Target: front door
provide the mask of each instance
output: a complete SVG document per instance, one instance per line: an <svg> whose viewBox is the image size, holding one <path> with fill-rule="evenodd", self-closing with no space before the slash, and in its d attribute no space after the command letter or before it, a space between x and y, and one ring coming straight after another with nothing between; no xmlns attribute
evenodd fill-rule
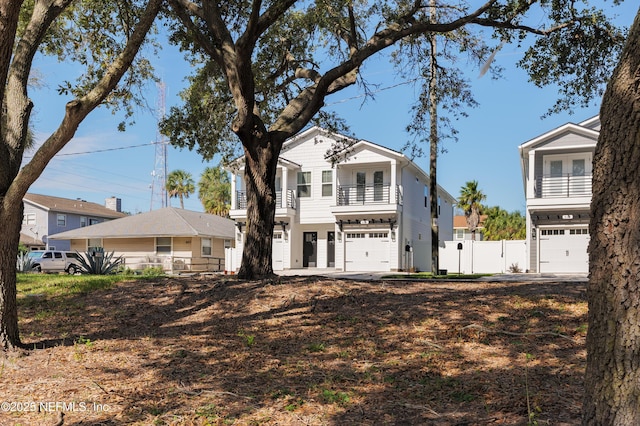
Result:
<svg viewBox="0 0 640 426"><path fill-rule="evenodd" d="M303 232L303 267L317 267L317 252L316 248L317 244L317 232Z"/></svg>
<svg viewBox="0 0 640 426"><path fill-rule="evenodd" d="M327 266L330 267L335 267L335 232L332 231L327 233Z"/></svg>

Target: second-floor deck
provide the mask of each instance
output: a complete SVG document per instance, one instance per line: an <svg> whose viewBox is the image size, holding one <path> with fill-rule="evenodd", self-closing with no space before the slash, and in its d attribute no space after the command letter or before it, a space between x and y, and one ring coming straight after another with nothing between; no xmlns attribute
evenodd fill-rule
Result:
<svg viewBox="0 0 640 426"><path fill-rule="evenodd" d="M296 196L295 191L291 190L282 190L280 191L276 191L276 209L284 208L296 210ZM238 190L236 193L236 209L243 210L247 208L247 200L246 191L242 190Z"/></svg>
<svg viewBox="0 0 640 426"><path fill-rule="evenodd" d="M592 193L592 174L577 175L569 174L564 174L560 176L541 176L536 179L534 188L535 198L559 198L563 197L567 198L578 197L590 197Z"/></svg>
<svg viewBox="0 0 640 426"><path fill-rule="evenodd" d="M372 184L370 185L341 185L337 187L336 198L336 206L353 206L375 204L393 204L402 205L402 195L398 185L393 188L388 184Z"/></svg>

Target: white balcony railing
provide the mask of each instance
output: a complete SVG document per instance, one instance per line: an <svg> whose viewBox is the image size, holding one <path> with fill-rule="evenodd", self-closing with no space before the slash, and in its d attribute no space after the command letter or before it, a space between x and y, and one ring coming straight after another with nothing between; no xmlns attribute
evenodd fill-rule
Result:
<svg viewBox="0 0 640 426"><path fill-rule="evenodd" d="M287 208L296 209L296 196L295 191L291 190L284 191L276 191L276 209L281 208ZM236 209L242 210L247 208L247 202L246 191L240 190L236 192ZM287 194L283 199L283 193Z"/></svg>
<svg viewBox="0 0 640 426"><path fill-rule="evenodd" d="M336 202L337 206L361 205L376 204L391 204L393 200L391 196L391 185L387 184L371 184L369 185L344 185L338 186L336 196ZM396 204L402 205L402 197L398 185L395 188L395 196Z"/></svg>
<svg viewBox="0 0 640 426"><path fill-rule="evenodd" d="M561 176L541 176L536 179L535 198L573 197L587 197L592 195L592 174L584 175L565 174Z"/></svg>

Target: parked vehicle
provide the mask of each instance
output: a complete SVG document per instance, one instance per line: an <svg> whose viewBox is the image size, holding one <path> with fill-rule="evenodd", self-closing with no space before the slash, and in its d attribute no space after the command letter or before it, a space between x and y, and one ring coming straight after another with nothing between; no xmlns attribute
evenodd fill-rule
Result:
<svg viewBox="0 0 640 426"><path fill-rule="evenodd" d="M29 252L28 256L33 260L33 270L40 272L66 272L70 274L74 274L81 270L80 255L75 252L50 250L38 250Z"/></svg>

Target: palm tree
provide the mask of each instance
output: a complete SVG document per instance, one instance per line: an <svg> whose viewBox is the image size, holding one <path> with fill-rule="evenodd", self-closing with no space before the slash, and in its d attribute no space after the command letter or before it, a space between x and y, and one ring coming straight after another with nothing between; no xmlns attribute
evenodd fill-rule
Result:
<svg viewBox="0 0 640 426"><path fill-rule="evenodd" d="M174 170L167 176L166 188L170 197L174 198L175 197L179 198L181 208L184 209L184 203L183 199L189 197L189 195L195 192L194 182L190 173L183 170Z"/></svg>
<svg viewBox="0 0 640 426"><path fill-rule="evenodd" d="M468 227L472 235L472 240L475 240L475 236L476 230L480 221L480 217L483 208L482 203L486 198L486 195L482 193L482 191L478 189L478 182L474 180L466 182L465 186L461 187L460 194L458 201L458 207L464 211Z"/></svg>
<svg viewBox="0 0 640 426"><path fill-rule="evenodd" d="M228 174L220 167L207 167L203 172L198 183L198 196L206 212L225 217L227 216L230 208L231 192L231 186Z"/></svg>

